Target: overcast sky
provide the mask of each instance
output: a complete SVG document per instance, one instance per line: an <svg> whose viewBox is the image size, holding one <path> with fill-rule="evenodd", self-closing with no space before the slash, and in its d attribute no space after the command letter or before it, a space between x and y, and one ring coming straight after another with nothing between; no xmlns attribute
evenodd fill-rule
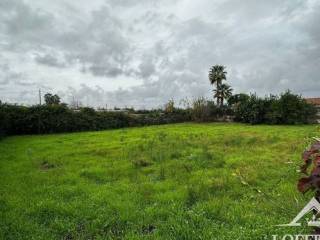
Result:
<svg viewBox="0 0 320 240"><path fill-rule="evenodd" d="M228 73L227 77L235 92L255 92L261 96L290 89L305 96L314 97L320 95L320 1L312 0L137 0L0 0L0 99L4 101L31 104L38 102L38 89L47 92L58 93L66 103L75 98L85 105L100 106L114 106L157 107L172 98L176 100L201 96L210 97L212 93L207 74L210 66L216 64L226 65Z"/></svg>

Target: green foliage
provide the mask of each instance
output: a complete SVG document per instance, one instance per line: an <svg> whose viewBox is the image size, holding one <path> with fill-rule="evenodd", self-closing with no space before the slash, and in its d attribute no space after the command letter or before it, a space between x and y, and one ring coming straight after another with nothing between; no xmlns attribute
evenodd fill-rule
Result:
<svg viewBox="0 0 320 240"><path fill-rule="evenodd" d="M0 136L8 135L53 133L66 132L71 132L110 129L138 126L173 123L188 121L190 120L190 114L188 110L178 109L174 108L172 112L153 111L149 111L142 113L112 112L102 111L97 111L92 108L86 107L75 110L70 109L64 104L37 105L29 107L7 104L0 104Z"/></svg>
<svg viewBox="0 0 320 240"><path fill-rule="evenodd" d="M216 89L213 90L214 94L214 98L216 98L216 102L219 107L223 106L224 99L228 99L232 94L232 88L228 85L222 82L226 80L226 76L227 72L225 70L225 66L219 65L215 65L210 68L208 76L209 80L212 85L216 85Z"/></svg>
<svg viewBox="0 0 320 240"><path fill-rule="evenodd" d="M55 94L53 96L51 93L47 93L44 95L45 103L48 105L56 105L60 104L60 98L59 96Z"/></svg>
<svg viewBox="0 0 320 240"><path fill-rule="evenodd" d="M209 80L212 85L217 84L217 86L224 80L226 80L226 76L227 72L225 71L225 67L221 65L215 65L211 67L208 75L209 79Z"/></svg>
<svg viewBox="0 0 320 240"><path fill-rule="evenodd" d="M271 97L261 98L254 94L252 94L249 96L244 94L235 96L231 98L229 103L231 104L234 111L235 116L235 120L246 123L257 124L263 123L274 124L304 124L308 123L313 122L316 117L317 109L312 105L307 103L301 96L294 94L289 91L287 91L279 96L275 96L271 95Z"/></svg>
<svg viewBox="0 0 320 240"><path fill-rule="evenodd" d="M232 110L227 106L220 106L218 107L213 101L209 101L202 97L193 100L192 104L191 113L191 119L194 121L199 122L203 122L218 121L224 117L229 115L229 116L233 114Z"/></svg>
<svg viewBox="0 0 320 240"><path fill-rule="evenodd" d="M262 123L266 122L264 117L266 113L266 101L263 99L255 95L249 95L251 96L247 100L239 102L237 104L235 107L235 120L237 121L254 124Z"/></svg>
<svg viewBox="0 0 320 240"><path fill-rule="evenodd" d="M244 102L248 100L249 100L249 95L242 93L238 94L236 94L229 97L228 100L228 105L232 106L239 103Z"/></svg>
<svg viewBox="0 0 320 240"><path fill-rule="evenodd" d="M66 104L55 104L37 105L29 107L17 105L8 104L0 102L0 138L6 135L33 134L71 132L110 129L138 126L154 125L194 121L198 122L221 121L225 121L227 116L234 116L235 121L254 124L264 123L273 124L299 124L312 123L316 117L317 110L314 106L309 104L299 96L288 91L278 96L272 96L265 98L261 98L255 95L240 94L232 96L228 99L228 105L217 106L213 101L209 101L202 97L195 99L186 109L176 108L172 100L167 104L165 110L157 109L153 110L123 111L97 111L92 108L86 107L75 110L68 108Z"/></svg>
<svg viewBox="0 0 320 240"><path fill-rule="evenodd" d="M232 90L233 90L229 85L225 84L221 84L217 86L217 88L213 90L214 94L214 98L215 97L218 99L220 99L220 106L223 106L224 102L224 99L228 99L227 100L232 96Z"/></svg>
<svg viewBox="0 0 320 240"><path fill-rule="evenodd" d="M313 105L307 103L301 96L293 94L289 91L284 92L286 93L281 94L279 98L275 97L270 97L268 100L269 110L266 115L266 121L275 124L296 124L307 123L315 119L317 111Z"/></svg>
<svg viewBox="0 0 320 240"><path fill-rule="evenodd" d="M204 121L208 121L209 117L209 108L208 103L205 98L201 97L201 98L194 99L192 103L192 117L194 121L199 121L197 122Z"/></svg>
<svg viewBox="0 0 320 240"><path fill-rule="evenodd" d="M4 107L6 105L4 104L0 101L0 139L4 137L6 135L9 123L7 114Z"/></svg>

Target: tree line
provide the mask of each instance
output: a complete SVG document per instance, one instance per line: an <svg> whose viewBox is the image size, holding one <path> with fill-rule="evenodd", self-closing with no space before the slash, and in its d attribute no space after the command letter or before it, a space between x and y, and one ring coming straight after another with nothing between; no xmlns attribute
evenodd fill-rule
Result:
<svg viewBox="0 0 320 240"><path fill-rule="evenodd" d="M224 66L216 65L211 68L208 75L210 83L214 86L213 95L215 101L206 99L202 97L188 101L184 108L175 107L175 102L171 99L162 109L146 110L141 110L127 109L127 111L118 111L114 112L106 111L98 111L92 108L86 107L82 107L76 110L71 108L67 104L62 103L59 96L48 93L44 95L45 105L24 106L0 102L0 136L8 135L31 134L57 133L62 132L90 131L128 127L184 122L190 122L233 121L254 124L305 124L315 122L317 111L315 106L307 103L301 96L288 91L278 95L272 95L263 98L259 97L255 94L236 94L232 95L232 89L229 85L225 84L227 73Z"/></svg>
<svg viewBox="0 0 320 240"><path fill-rule="evenodd" d="M270 124L303 124L315 122L317 111L314 105L308 104L300 95L292 94L289 90L279 95L271 95L263 98L259 97L255 94L238 94L232 95L233 90L229 84L222 83L227 80L226 75L227 75L226 68L221 65L216 65L211 67L208 75L210 83L216 87L213 91L214 93L213 97L216 98L216 102L219 107L224 107L224 100L227 100L228 104L227 106L230 108L235 121L246 123L257 124L265 123Z"/></svg>

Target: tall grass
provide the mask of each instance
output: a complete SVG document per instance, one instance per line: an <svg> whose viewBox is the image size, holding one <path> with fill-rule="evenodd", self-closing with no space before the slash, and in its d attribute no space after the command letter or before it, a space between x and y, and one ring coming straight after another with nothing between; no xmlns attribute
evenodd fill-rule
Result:
<svg viewBox="0 0 320 240"><path fill-rule="evenodd" d="M10 137L0 142L1 159L0 164L0 239L256 239L263 239L274 234L308 232L308 229L287 229L274 227L277 224L289 222L309 199L309 195L304 196L296 191L296 181L299 176L300 154L307 144L309 137L320 135L319 129L315 126L251 126L236 124L177 124L171 125L96 132L36 136Z"/></svg>

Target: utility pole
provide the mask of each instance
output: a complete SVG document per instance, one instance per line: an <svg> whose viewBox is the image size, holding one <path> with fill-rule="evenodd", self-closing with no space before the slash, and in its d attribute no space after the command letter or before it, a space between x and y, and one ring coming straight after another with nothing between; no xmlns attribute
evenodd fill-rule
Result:
<svg viewBox="0 0 320 240"><path fill-rule="evenodd" d="M41 101L41 89L39 89L39 104L41 105L42 104Z"/></svg>
<svg viewBox="0 0 320 240"><path fill-rule="evenodd" d="M74 95L72 95L72 104L71 105L73 106L71 106L73 109L77 109L77 103L76 103Z"/></svg>

